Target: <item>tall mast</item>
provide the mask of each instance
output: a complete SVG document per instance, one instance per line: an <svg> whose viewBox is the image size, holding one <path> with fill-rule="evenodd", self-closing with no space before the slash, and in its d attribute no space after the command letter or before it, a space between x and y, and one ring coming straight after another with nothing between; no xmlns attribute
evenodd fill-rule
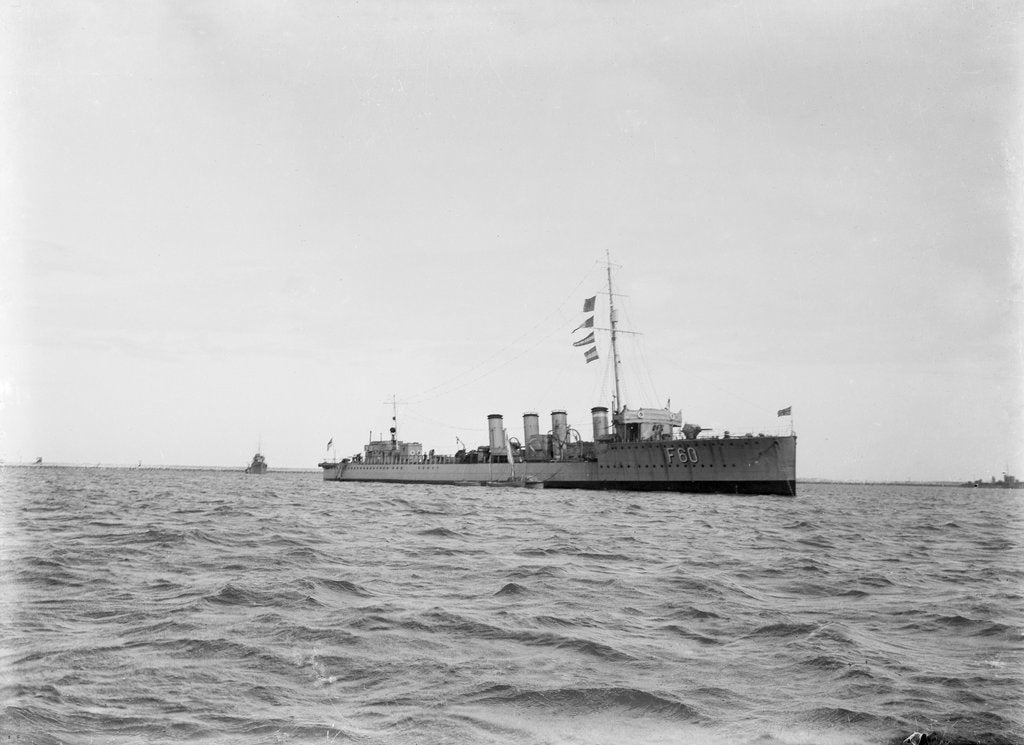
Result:
<svg viewBox="0 0 1024 745"><path fill-rule="evenodd" d="M614 306L610 252L606 250L606 263L608 283L609 309L610 332L615 388L615 399L613 402L613 409L616 414L621 404L619 368L620 361L617 350L617 314Z"/></svg>
<svg viewBox="0 0 1024 745"><path fill-rule="evenodd" d="M387 403L391 403L393 412L392 421L392 426L390 427L391 443L392 452L397 450L397 398L395 394L393 394L390 402L384 402Z"/></svg>

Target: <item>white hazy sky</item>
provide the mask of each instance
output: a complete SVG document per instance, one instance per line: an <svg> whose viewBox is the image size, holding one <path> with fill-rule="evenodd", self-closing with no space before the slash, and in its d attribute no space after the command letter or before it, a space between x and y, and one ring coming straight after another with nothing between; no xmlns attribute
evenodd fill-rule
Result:
<svg viewBox="0 0 1024 745"><path fill-rule="evenodd" d="M571 341L584 298L601 290L604 252L616 262L624 325L645 334L625 342L626 404L681 408L687 421L740 431L778 426L777 408L794 407L799 476L845 479L965 479L1024 472L1024 357L1022 353L1022 25L1016 2L715 2L245 2L4 2L0 11L0 459L16 461L244 466L260 442L272 467L315 467L332 436L342 456L390 425L392 393L398 397L400 436L441 452L486 442L486 414L503 413L512 436L521 432L521 413L562 408L588 440L590 406L610 403L607 340L600 340L601 361L587 365Z"/></svg>

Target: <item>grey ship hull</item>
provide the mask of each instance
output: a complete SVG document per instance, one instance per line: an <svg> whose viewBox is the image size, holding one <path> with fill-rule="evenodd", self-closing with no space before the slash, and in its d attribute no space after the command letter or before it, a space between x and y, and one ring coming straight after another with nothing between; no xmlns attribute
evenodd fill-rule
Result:
<svg viewBox="0 0 1024 745"><path fill-rule="evenodd" d="M325 481L456 484L541 483L546 488L599 489L796 496L795 460L796 436L784 436L754 436L609 443L599 450L594 460L556 460L509 463L459 463L447 457L404 459L371 463L345 461L320 463Z"/></svg>

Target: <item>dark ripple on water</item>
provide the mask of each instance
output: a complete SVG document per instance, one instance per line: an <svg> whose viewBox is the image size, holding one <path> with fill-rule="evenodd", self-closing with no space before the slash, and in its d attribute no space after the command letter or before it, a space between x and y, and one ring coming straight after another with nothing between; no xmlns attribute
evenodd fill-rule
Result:
<svg viewBox="0 0 1024 745"><path fill-rule="evenodd" d="M986 493L939 487L805 486L797 500L475 488L323 484L317 475L34 468L2 471L0 629L4 643L0 731L13 743L103 742L672 743L897 743L913 731L935 732L939 743L1022 744L1024 593L1021 493Z"/></svg>

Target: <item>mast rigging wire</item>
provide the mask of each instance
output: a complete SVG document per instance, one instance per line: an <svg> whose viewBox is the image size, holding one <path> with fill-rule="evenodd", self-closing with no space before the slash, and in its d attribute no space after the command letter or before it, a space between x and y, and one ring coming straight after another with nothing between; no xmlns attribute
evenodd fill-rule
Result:
<svg viewBox="0 0 1024 745"><path fill-rule="evenodd" d="M579 289L597 269L596 265L587 271L575 286L552 311L519 336L479 362L450 379L411 395L403 396L411 404L422 403L459 390L492 374L503 367L509 362L522 356L556 333L558 329L554 328L547 334L537 337L534 331L549 322L551 318L560 312L570 300L576 300ZM526 338L535 336L535 342L512 357L502 358L499 364L469 379L456 383L456 381L487 365Z"/></svg>

